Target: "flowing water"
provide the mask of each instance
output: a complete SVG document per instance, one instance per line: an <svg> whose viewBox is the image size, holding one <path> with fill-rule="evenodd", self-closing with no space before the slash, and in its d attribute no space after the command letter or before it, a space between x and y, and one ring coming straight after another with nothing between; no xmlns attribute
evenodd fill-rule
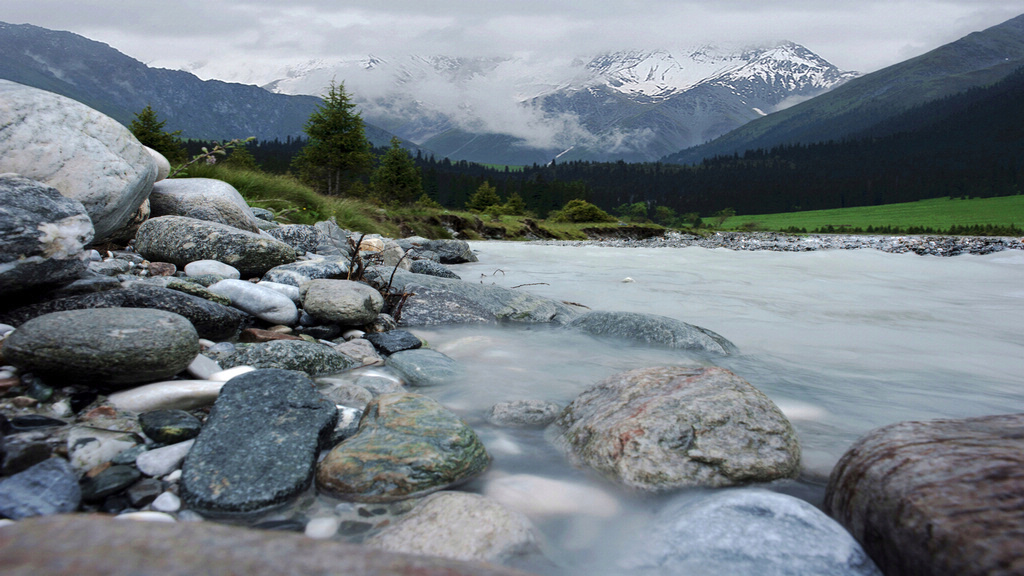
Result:
<svg viewBox="0 0 1024 576"><path fill-rule="evenodd" d="M418 390L433 396L467 420L478 432L495 460L489 473L467 486L525 511L540 529L552 565L530 564L527 569L552 573L576 573L597 558L616 558L624 532L639 532L663 499L630 495L568 463L541 431L493 427L483 417L495 402L530 398L548 400L564 405L589 386L617 372L646 366L715 363L736 373L772 398L794 423L802 445L804 474L796 481L779 482L770 487L820 505L828 472L851 443L872 428L904 420L976 416L1024 410L1024 251L947 258L889 254L871 250L804 252L739 252L693 248L604 248L482 242L473 244L481 262L452 267L466 281L500 285L602 310L642 312L668 316L718 332L741 350L733 357L710 358L601 340L542 325L462 326L419 328L412 331L465 366L469 376L464 383Z"/></svg>

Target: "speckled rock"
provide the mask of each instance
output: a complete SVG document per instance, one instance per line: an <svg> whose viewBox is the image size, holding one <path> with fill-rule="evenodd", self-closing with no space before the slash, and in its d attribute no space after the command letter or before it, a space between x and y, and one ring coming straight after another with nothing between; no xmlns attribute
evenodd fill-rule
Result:
<svg viewBox="0 0 1024 576"><path fill-rule="evenodd" d="M727 355L736 351L735 345L719 335L709 330L667 317L642 313L593 311L583 315L569 323L567 327L598 336L618 338L640 343L676 349L700 351L723 355Z"/></svg>
<svg viewBox="0 0 1024 576"><path fill-rule="evenodd" d="M224 181L205 178L176 178L156 183L149 197L152 217L174 215L223 224L258 234L259 228L255 218L241 194L232 186Z"/></svg>
<svg viewBox="0 0 1024 576"><path fill-rule="evenodd" d="M279 241L225 225L177 216L164 216L147 220L140 228L136 236L135 249L149 260L170 262L180 267L194 261L208 259L220 261L237 268L243 277L257 277L274 267L295 261L298 256L293 248Z"/></svg>
<svg viewBox="0 0 1024 576"><path fill-rule="evenodd" d="M313 280L320 279L346 279L348 274L348 258L325 258L299 261L275 267L267 271L261 279L265 282L271 282L299 287Z"/></svg>
<svg viewBox="0 0 1024 576"><path fill-rule="evenodd" d="M298 534L244 528L213 523L180 523L134 522L93 515L63 515L23 521L0 530L0 555L3 559L3 573L12 575L107 576L114 574L159 574L163 576L194 576L200 574L244 574L248 576L307 576L311 574L347 574L367 576L525 576L521 572L488 564L372 550L362 546L314 539Z"/></svg>
<svg viewBox="0 0 1024 576"><path fill-rule="evenodd" d="M93 225L81 202L64 197L54 188L14 174L0 174L0 294L21 291L40 285L73 280L86 271L83 249L93 238Z"/></svg>
<svg viewBox="0 0 1024 576"><path fill-rule="evenodd" d="M383 298L377 290L363 283L346 280L335 280L317 279L304 286L304 310L319 321L351 326L359 326L373 321L383 308L384 303Z"/></svg>
<svg viewBox="0 0 1024 576"><path fill-rule="evenodd" d="M144 147L125 126L105 115L69 98L6 80L0 80L0 125L5 127L0 134L0 173L17 173L56 188L64 196L81 202L90 217L95 230L95 241L102 241L114 235L129 223L150 192L157 174L156 163Z"/></svg>
<svg viewBox="0 0 1024 576"><path fill-rule="evenodd" d="M230 299L233 307L245 312L272 324L279 324L289 326L295 325L298 321L299 314L294 302L286 296L275 290L242 280L226 279L211 285L208 289L212 292Z"/></svg>
<svg viewBox="0 0 1024 576"><path fill-rule="evenodd" d="M496 403L488 412L487 420L493 424L509 427L534 427L538 428L546 426L557 418L562 408L557 404L540 400L520 400Z"/></svg>
<svg viewBox="0 0 1024 576"><path fill-rule="evenodd" d="M489 464L490 458L478 437L466 423L432 399L420 395L399 393L379 396L368 405L356 434L331 450L317 468L316 481L319 490L348 499L365 502L386 502L424 495L462 483L483 472Z"/></svg>
<svg viewBox="0 0 1024 576"><path fill-rule="evenodd" d="M184 266L184 271L187 276L194 276L215 275L227 279L240 279L240 272L234 267L215 260L198 260L189 263Z"/></svg>
<svg viewBox="0 0 1024 576"><path fill-rule="evenodd" d="M416 260L412 262L409 269L413 273L453 279L462 279L455 272L438 262L431 260L423 259L425 260Z"/></svg>
<svg viewBox="0 0 1024 576"><path fill-rule="evenodd" d="M608 478L631 488L644 491L664 491L687 487L719 487L793 477L799 472L800 449L793 427L772 401L748 383L727 370L715 367L697 368L660 367L634 370L615 375L585 391L563 410L556 422L561 432L557 439L566 445L573 456Z"/></svg>
<svg viewBox="0 0 1024 576"><path fill-rule="evenodd" d="M185 369L199 352L198 335L190 322L182 316L160 310L109 308L64 311L47 314L24 323L5 340L4 355L6 360L22 369L56 381L90 384L108 388L123 388L136 384L169 378Z"/></svg>
<svg viewBox="0 0 1024 576"><path fill-rule="evenodd" d="M533 527L526 517L480 495L463 492L440 492L428 496L412 510L365 542L368 547L383 550L437 556L462 560L474 560L496 562L537 549Z"/></svg>
<svg viewBox="0 0 1024 576"><path fill-rule="evenodd" d="M327 236L325 232L315 226L310 225L292 224L285 224L267 231L268 234L281 241L295 248L299 254L312 253L317 253L321 244L329 244L330 240Z"/></svg>
<svg viewBox="0 0 1024 576"><path fill-rule="evenodd" d="M338 352L326 345L299 340L277 340L249 345L220 363L225 369L237 366L250 366L263 369L272 368L301 371L313 376L340 372L356 366L356 362L351 358Z"/></svg>
<svg viewBox="0 0 1024 576"><path fill-rule="evenodd" d="M826 492L825 509L854 535L885 574L945 574L968 575L1024 573L1024 557L1021 553L1024 528L1024 413L963 419L898 423L871 431L852 446L833 469Z"/></svg>
<svg viewBox="0 0 1024 576"><path fill-rule="evenodd" d="M398 352L389 356L385 361L385 365L396 373L410 386L437 386L456 381L464 377L464 371L455 360L441 353L431 349L421 348Z"/></svg>
<svg viewBox="0 0 1024 576"><path fill-rule="evenodd" d="M265 511L289 500L308 487L313 475L319 446L327 440L337 421L337 408L317 392L314 384L305 374L275 369L250 372L227 381L213 407L206 423L185 460L182 470L181 495L189 507L203 514L220 515L250 514Z"/></svg>
<svg viewBox="0 0 1024 576"><path fill-rule="evenodd" d="M182 410L174 409L160 409L139 414L139 423L147 437L160 444L172 444L182 442L196 437L199 433L202 426L200 421L194 416Z"/></svg>

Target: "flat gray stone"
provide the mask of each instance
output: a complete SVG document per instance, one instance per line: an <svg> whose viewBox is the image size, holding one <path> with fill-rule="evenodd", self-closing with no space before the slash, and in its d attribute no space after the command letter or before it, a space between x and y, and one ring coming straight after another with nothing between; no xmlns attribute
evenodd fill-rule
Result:
<svg viewBox="0 0 1024 576"><path fill-rule="evenodd" d="M81 503L81 493L76 473L70 464L62 458L49 458L21 472L0 480L0 517L17 520L34 516L68 513L76 511Z"/></svg>
<svg viewBox="0 0 1024 576"><path fill-rule="evenodd" d="M325 345L301 340L276 340L247 346L220 362L225 369L237 366L250 366L260 369L274 368L301 371L313 376L336 373L355 367L357 363L349 357Z"/></svg>
<svg viewBox="0 0 1024 576"><path fill-rule="evenodd" d="M185 369L199 352L198 335L190 322L182 316L160 310L112 308L56 312L35 318L23 324L5 340L4 357L13 365L57 382L90 384L107 388L124 388L136 384L169 378Z"/></svg>
<svg viewBox="0 0 1024 576"><path fill-rule="evenodd" d="M236 268L244 278L261 276L273 267L295 261L298 256L293 248L277 240L221 224L177 216L165 216L149 219L140 227L135 239L135 249L146 258L152 261L170 262L180 267L197 260L216 260Z"/></svg>
<svg viewBox="0 0 1024 576"><path fill-rule="evenodd" d="M0 174L0 294L22 291L38 286L60 282L68 282L82 275L86 271L83 249L93 239L94 229L91 221L81 202L63 197L57 189L15 174Z"/></svg>
<svg viewBox="0 0 1024 576"><path fill-rule="evenodd" d="M284 284L299 287L313 280L320 279L346 279L348 274L348 258L325 258L321 259L304 260L278 266L271 269L262 277L262 281Z"/></svg>
<svg viewBox="0 0 1024 576"><path fill-rule="evenodd" d="M709 330L667 317L641 313L593 311L580 316L567 324L567 328L579 330L597 336L617 338L639 343L677 349L700 351L721 355L727 355L736 351L735 345L719 335Z"/></svg>
<svg viewBox="0 0 1024 576"><path fill-rule="evenodd" d="M464 372L455 360L435 350L422 348L398 352L389 356L385 361L385 365L400 376L410 386L437 386L459 380L464 377Z"/></svg>
<svg viewBox="0 0 1024 576"><path fill-rule="evenodd" d="M182 468L181 495L189 507L203 514L218 515L256 514L287 502L309 486L312 479L319 447L327 440L337 421L337 408L316 391L315 385L306 375L292 371L271 369L254 371L234 378L225 384L202 430L188 454Z"/></svg>
<svg viewBox="0 0 1024 576"><path fill-rule="evenodd" d="M225 181L203 178L176 178L157 182L154 186L149 198L150 202L151 217L174 215L223 224L258 234L259 230L256 219L241 194L232 186Z"/></svg>
<svg viewBox="0 0 1024 576"><path fill-rule="evenodd" d="M183 271L188 276L201 276L210 275L219 276L225 279L240 279L240 272L234 267L215 260L196 260L185 265Z"/></svg>
<svg viewBox="0 0 1024 576"><path fill-rule="evenodd" d="M129 224L150 193L157 174L156 162L125 126L105 115L69 98L6 80L0 80L0 125L5 127L0 134L0 173L13 172L54 187L64 196L81 202L90 217L95 230L95 241L100 242L113 236Z"/></svg>
<svg viewBox="0 0 1024 576"><path fill-rule="evenodd" d="M558 440L568 448L572 456L611 480L636 490L658 492L690 487L722 487L794 477L799 473L800 449L793 427L772 401L748 383L727 370L715 367L696 368L658 367L633 370L615 375L583 392L563 410L556 422L560 432Z"/></svg>

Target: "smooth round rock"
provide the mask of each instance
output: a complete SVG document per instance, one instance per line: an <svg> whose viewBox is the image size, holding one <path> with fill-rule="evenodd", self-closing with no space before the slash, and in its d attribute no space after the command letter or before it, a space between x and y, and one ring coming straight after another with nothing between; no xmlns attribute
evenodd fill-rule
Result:
<svg viewBox="0 0 1024 576"><path fill-rule="evenodd" d="M278 266L270 270L262 277L262 281L290 285L298 288L314 279L346 279L348 274L349 259L345 258L334 257L321 259L304 260Z"/></svg>
<svg viewBox="0 0 1024 576"><path fill-rule="evenodd" d="M410 386L437 386L461 379L464 375L462 368L451 358L434 350L422 348L397 352L386 359L386 366L395 372Z"/></svg>
<svg viewBox="0 0 1024 576"><path fill-rule="evenodd" d="M147 146L144 146L147 152L153 159L157 168L157 174L155 178L155 182L159 182L165 180L170 175L171 167L170 163L164 155L157 151Z"/></svg>
<svg viewBox="0 0 1024 576"><path fill-rule="evenodd" d="M655 492L690 487L720 487L794 477L799 473L800 449L795 431L780 410L764 394L731 372L721 368L656 367L629 371L615 375L583 392L564 409L555 422L560 430L558 441L567 447L572 456L612 480L632 489Z"/></svg>
<svg viewBox="0 0 1024 576"><path fill-rule="evenodd" d="M173 444L194 438L198 435L201 429L201 423L197 418L182 410L170 409L165 409L146 412L139 415L139 422L144 433L155 442L162 444Z"/></svg>
<svg viewBox="0 0 1024 576"><path fill-rule="evenodd" d="M380 293L375 289L363 283L346 280L332 280L320 279L313 280L306 285L303 306L305 311L320 321L350 326L359 326L372 322L383 309L384 301Z"/></svg>
<svg viewBox="0 0 1024 576"><path fill-rule="evenodd" d="M259 230L257 222L243 197L235 188L226 182L220 180L204 178L176 178L156 183L149 197L152 217L174 215L223 224L258 234Z"/></svg>
<svg viewBox="0 0 1024 576"><path fill-rule="evenodd" d="M207 289L214 293L231 299L232 306L272 324L278 324L293 326L298 322L298 311L294 302L288 297L275 290L242 280L226 279L212 285Z"/></svg>
<svg viewBox="0 0 1024 576"><path fill-rule="evenodd" d="M240 279L240 272L234 267L215 260L198 260L189 263L184 266L184 271L186 275L191 277L198 276L211 275L220 276L225 279Z"/></svg>
<svg viewBox="0 0 1024 576"><path fill-rule="evenodd" d="M721 355L732 354L736 349L735 345L712 331L671 318L652 314L621 312L592 311L573 320L565 326L597 336L613 337L640 343L676 349L700 351Z"/></svg>
<svg viewBox="0 0 1024 576"><path fill-rule="evenodd" d="M124 388L134 384L166 379L184 370L199 352L198 335L190 322L182 316L159 310L110 308L77 310L47 314L26 322L6 339L4 349L5 358L19 368L59 381L85 383L110 388Z"/></svg>
<svg viewBox="0 0 1024 576"><path fill-rule="evenodd" d="M519 400L518 401L500 402L491 407L487 415L487 420L493 424L509 427L534 427L538 428L546 426L555 420L561 411L561 407L555 403L538 400Z"/></svg>

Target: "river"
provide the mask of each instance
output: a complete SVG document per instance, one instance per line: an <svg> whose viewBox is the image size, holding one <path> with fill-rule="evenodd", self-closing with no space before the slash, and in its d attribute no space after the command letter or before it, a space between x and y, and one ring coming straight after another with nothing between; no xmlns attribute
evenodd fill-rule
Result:
<svg viewBox="0 0 1024 576"><path fill-rule="evenodd" d="M471 422L495 460L490 472L467 487L516 504L536 523L557 566L527 565L533 571L574 574L598 552L612 554L624 526L640 526L661 500L630 495L568 464L540 431L496 428L482 417L495 402L528 398L549 400L565 405L589 386L616 372L653 365L714 363L738 374L776 402L794 425L801 441L804 472L799 479L770 486L820 505L829 471L850 444L869 429L904 420L965 417L1024 411L1024 251L946 258L863 250L827 250L801 253L737 252L723 249L582 247L500 242L471 243L481 261L451 267L466 281L500 285L598 309L661 314L712 330L735 343L740 352L732 357L709 358L597 339L539 325L420 327L412 331L465 366L469 376L463 384L423 390Z"/></svg>

